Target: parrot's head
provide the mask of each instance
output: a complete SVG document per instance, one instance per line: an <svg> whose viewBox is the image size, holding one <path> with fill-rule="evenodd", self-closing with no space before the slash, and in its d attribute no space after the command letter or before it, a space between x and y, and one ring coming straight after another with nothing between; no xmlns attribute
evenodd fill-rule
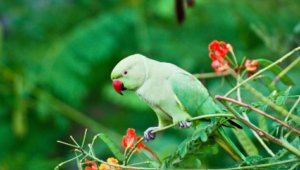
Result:
<svg viewBox="0 0 300 170"><path fill-rule="evenodd" d="M111 74L111 78L113 81L113 85L115 89L119 94L123 95L121 91L126 90L130 90L134 91L136 90L144 83L145 79L146 70L145 63L144 64L145 57L144 56L139 54L135 54L128 57L122 60L116 65Z"/></svg>

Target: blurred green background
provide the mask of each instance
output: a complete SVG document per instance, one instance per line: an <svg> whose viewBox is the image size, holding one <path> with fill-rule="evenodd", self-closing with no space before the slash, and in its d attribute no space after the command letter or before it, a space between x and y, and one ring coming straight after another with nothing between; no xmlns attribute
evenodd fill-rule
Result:
<svg viewBox="0 0 300 170"><path fill-rule="evenodd" d="M264 58L274 61L300 44L300 0L268 0L264 1L228 0L196 0L194 6L190 8L185 7L186 18L181 25L176 22L175 0L126 0L122 1L112 0L14 0L0 2L0 158L0 170L29 169L33 170L52 169L58 164L74 156L69 151L73 148L55 142L59 140L71 143L70 134L80 143L86 127L88 128L87 143L91 142L94 135L101 132L105 133L121 146L122 137L128 128L135 128L139 137L149 126L156 126L158 122L154 112L132 92L125 91L123 97L114 91L110 77L113 67L126 56L139 53L156 60L173 63L192 73L213 72L211 65L212 60L208 56L208 44L214 40L224 41L232 45L240 63L245 55L248 59ZM188 130L169 129L158 134L156 140L146 144L163 158L169 154L187 135ZM230 166L235 163L220 149L219 154L201 158L203 167L217 168ZM211 93L223 95L232 87L229 82L220 88L221 78L206 79L205 84ZM300 68L298 64L288 74L298 86L292 88L290 95L300 94ZM95 142L95 150L98 157L105 160L113 154L99 141ZM246 131L258 148L261 155L268 155L246 127ZM256 87L266 95L270 93L264 85L256 82ZM242 91L242 96L248 104L253 100L253 96ZM279 65L283 68L296 58L292 56ZM76 169L76 162L64 165L62 169ZM226 129L239 148L240 146L230 129ZM250 113L251 120L256 123L256 113ZM279 88L283 91L288 87L279 82ZM279 148L271 143L270 147L276 152ZM293 101L288 101L286 106L290 108ZM141 161L137 155L132 162ZM272 122L268 121L268 126L272 128ZM234 86L234 81L230 79Z"/></svg>

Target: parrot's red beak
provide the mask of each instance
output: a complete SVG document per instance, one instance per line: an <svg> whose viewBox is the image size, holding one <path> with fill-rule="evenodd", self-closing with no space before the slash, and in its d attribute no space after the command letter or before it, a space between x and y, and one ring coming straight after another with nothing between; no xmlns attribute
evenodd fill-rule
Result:
<svg viewBox="0 0 300 170"><path fill-rule="evenodd" d="M121 91L124 90L126 90L126 87L125 89L124 84L119 80L115 79L114 78L113 83L114 88L116 91L117 92L122 95L123 95Z"/></svg>

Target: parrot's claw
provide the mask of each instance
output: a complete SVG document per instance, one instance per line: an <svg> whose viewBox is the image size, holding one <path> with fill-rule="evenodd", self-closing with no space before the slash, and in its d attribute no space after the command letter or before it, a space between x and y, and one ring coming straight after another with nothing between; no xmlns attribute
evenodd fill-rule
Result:
<svg viewBox="0 0 300 170"><path fill-rule="evenodd" d="M187 121L183 122L179 122L178 125L180 129L184 127L185 128L189 128L190 127L192 123L190 121Z"/></svg>
<svg viewBox="0 0 300 170"><path fill-rule="evenodd" d="M149 127L144 133L144 140L145 142L152 141L155 139L156 135L155 133L152 134L151 132L156 130L160 128L158 127Z"/></svg>

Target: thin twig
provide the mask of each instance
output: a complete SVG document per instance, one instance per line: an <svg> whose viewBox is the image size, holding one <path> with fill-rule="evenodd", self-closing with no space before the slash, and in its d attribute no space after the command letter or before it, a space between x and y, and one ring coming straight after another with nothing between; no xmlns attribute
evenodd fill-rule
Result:
<svg viewBox="0 0 300 170"><path fill-rule="evenodd" d="M144 162L143 162L127 165L130 166L143 164L150 164L150 161L146 161Z"/></svg>
<svg viewBox="0 0 300 170"><path fill-rule="evenodd" d="M183 170L239 170L246 169L261 168L273 166L284 164L300 161L298 158L293 158L295 159L286 160L284 161L271 163L258 165L246 166L234 168L230 168L216 169L180 169ZM166 169L169 170L179 170L177 169Z"/></svg>
<svg viewBox="0 0 300 170"><path fill-rule="evenodd" d="M62 141L57 140L57 142L63 144L77 148L81 148L75 145L70 144Z"/></svg>
<svg viewBox="0 0 300 170"><path fill-rule="evenodd" d="M259 92L251 86L249 84L245 83L243 84L245 88L246 89L252 93L252 94L258 98L260 98L262 102L267 103L273 108L280 113L286 116L287 114L288 116L288 111L281 107L277 105L271 101L266 97ZM230 68L229 67L228 71L231 75L232 76L236 79L237 79L237 76L235 72ZM291 119L292 117L295 121L296 120L300 121L300 118L294 115L291 115ZM245 80L252 79L254 79L258 76L254 77L254 75L249 78ZM228 93L223 97L227 97L229 93L228 91ZM239 86L237 86L233 88L239 88ZM244 80L242 83L245 82Z"/></svg>
<svg viewBox="0 0 300 170"><path fill-rule="evenodd" d="M298 162L294 164L289 170L295 170L296 167L300 165L300 162Z"/></svg>
<svg viewBox="0 0 300 170"><path fill-rule="evenodd" d="M81 148L83 148L86 136L87 132L87 128L85 129L84 138L83 139Z"/></svg>
<svg viewBox="0 0 300 170"><path fill-rule="evenodd" d="M272 136L261 130L250 122L249 122L244 118L234 109L226 102L227 101L223 99L222 96L217 96L219 95L215 96L215 98L221 102L225 107L235 115L237 119L241 121L241 122L245 124L252 129L259 135L262 137L266 138L280 145L282 145L282 142L278 139Z"/></svg>
<svg viewBox="0 0 300 170"><path fill-rule="evenodd" d="M272 80L271 86L273 86L279 81L282 76L283 76L291 69L299 62L300 62L300 57L299 57L295 60L288 66L277 75L273 81Z"/></svg>
<svg viewBox="0 0 300 170"><path fill-rule="evenodd" d="M80 147L73 137L70 135L70 137L76 145L80 148Z"/></svg>
<svg viewBox="0 0 300 170"><path fill-rule="evenodd" d="M252 132L257 139L266 150L273 158L275 155L272 150L268 147L258 134L253 130L251 129ZM237 97L239 102L242 102L240 90L240 88L238 88L237 91ZM250 122L250 121L246 113L244 112L242 112L243 115L246 120ZM239 74L238 76L237 85L239 85L240 78ZM256 147L255 149L257 149Z"/></svg>
<svg viewBox="0 0 300 170"><path fill-rule="evenodd" d="M288 122L286 121L290 118L289 117L292 113L295 108L296 108L300 101L300 96L298 99L290 110L288 114L285 119L285 122ZM299 58L300 58L300 57L299 56Z"/></svg>
<svg viewBox="0 0 300 170"><path fill-rule="evenodd" d="M294 131L290 130L284 137L286 140L289 136L289 135ZM299 125L297 123L294 128L295 128Z"/></svg>
<svg viewBox="0 0 300 170"><path fill-rule="evenodd" d="M241 102L239 102L233 99L226 97L217 95L214 97L218 100L225 100L239 105L250 109L256 112L269 118L274 121L275 121L288 128L292 130L300 135L300 132L294 128L290 126L276 118L258 109Z"/></svg>
<svg viewBox="0 0 300 170"><path fill-rule="evenodd" d="M215 117L226 117L230 118L231 117L235 117L231 114L213 114L211 115L206 115L195 117L188 119L188 121L200 120L203 119ZM162 131L168 129L177 125L178 124L169 124L171 125L166 126L151 132L152 134L154 133L158 133L156 132Z"/></svg>
<svg viewBox="0 0 300 170"><path fill-rule="evenodd" d="M213 78L227 76L228 74L224 72L218 73L213 72L211 73L204 73L194 74L192 75L199 79L208 78Z"/></svg>
<svg viewBox="0 0 300 170"><path fill-rule="evenodd" d="M242 82L238 85L230 90L225 96L226 97L230 95L230 94L246 83L250 81L254 78L270 68L276 65L281 62L285 59L292 55L293 54L297 51L300 50L300 46L296 48L285 55L273 63L261 70L256 73L247 79Z"/></svg>
<svg viewBox="0 0 300 170"><path fill-rule="evenodd" d="M60 165L59 163L57 167L60 167L64 164L76 159L80 157L81 156L83 155L81 154L73 158L66 161L60 163Z"/></svg>
<svg viewBox="0 0 300 170"><path fill-rule="evenodd" d="M246 125L257 132L261 137L266 138L283 147L289 151L294 154L299 158L300 158L300 151L284 139L283 138L279 139L271 135L270 135L257 127L250 122L249 122L242 117L233 107L228 104L226 100L220 99L223 97L221 96L216 96L216 100L217 98L230 112L234 114L236 118L244 124Z"/></svg>

